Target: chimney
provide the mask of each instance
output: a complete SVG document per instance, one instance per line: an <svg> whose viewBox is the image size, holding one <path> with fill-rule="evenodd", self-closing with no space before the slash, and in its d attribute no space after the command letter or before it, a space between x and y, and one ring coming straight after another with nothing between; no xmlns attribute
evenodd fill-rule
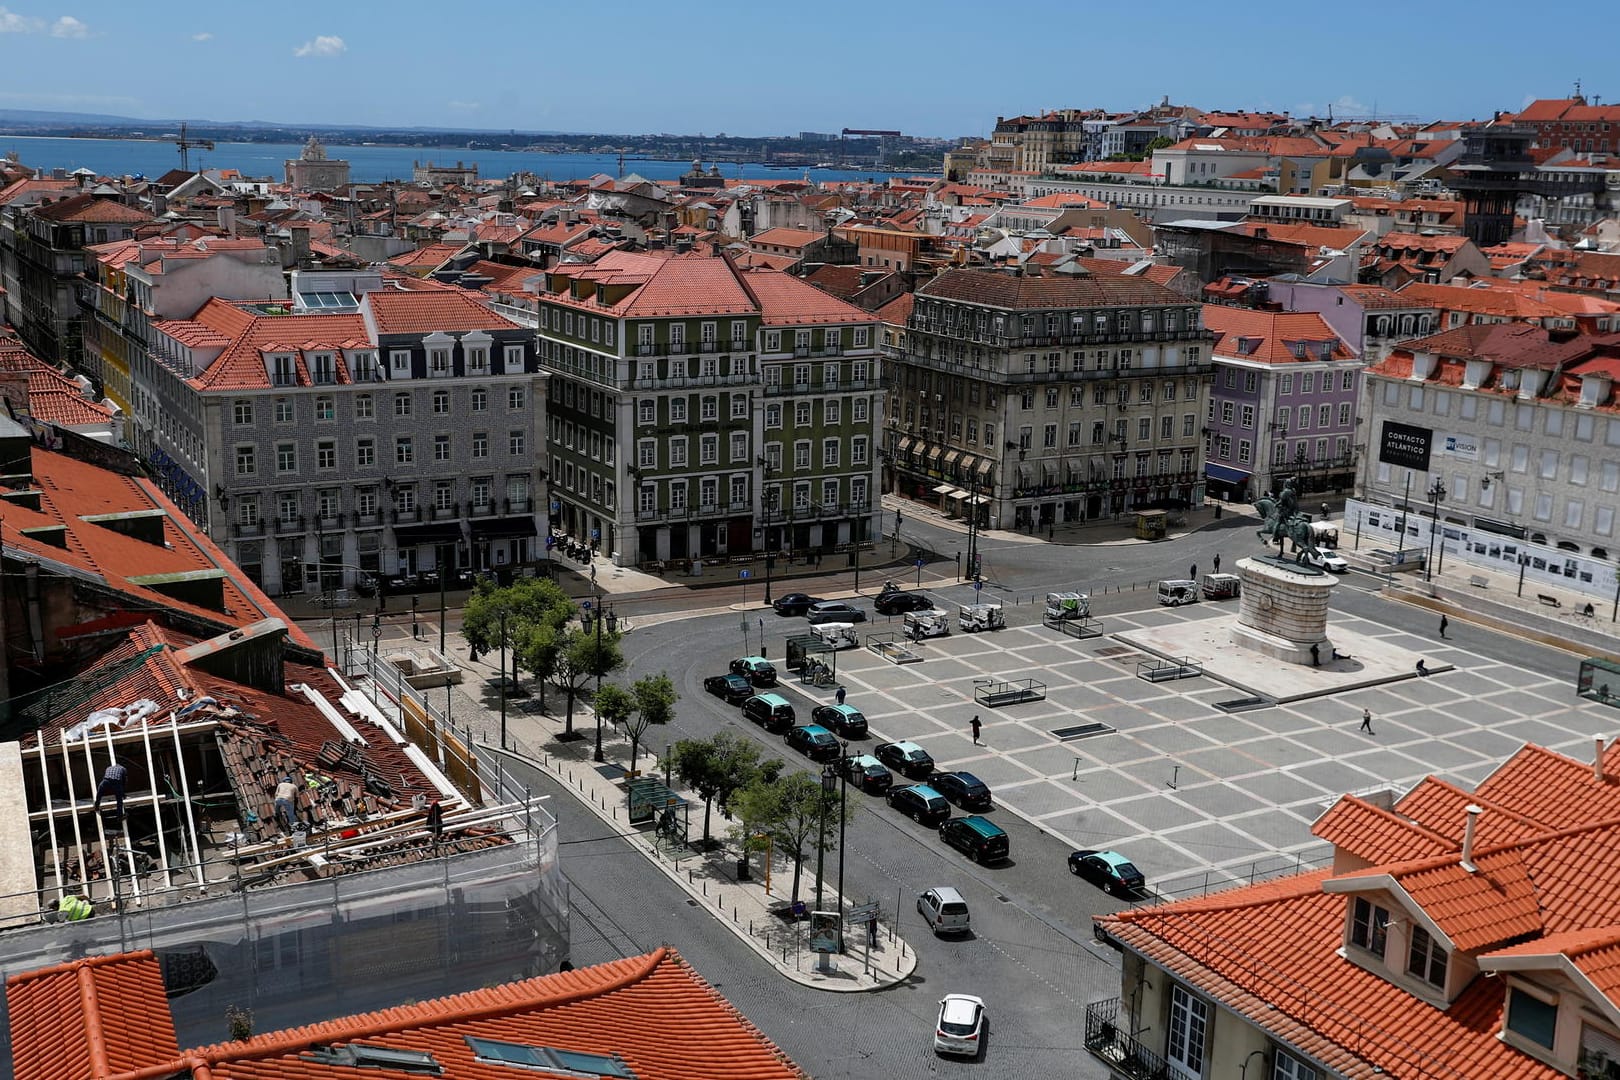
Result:
<svg viewBox="0 0 1620 1080"><path fill-rule="evenodd" d="M222 233L228 237L235 237L235 206L220 206L217 211L218 225Z"/></svg>
<svg viewBox="0 0 1620 1080"><path fill-rule="evenodd" d="M1605 746L1605 740L1603 736L1594 736L1594 752L1593 771L1594 779L1601 784L1607 781L1603 761Z"/></svg>
<svg viewBox="0 0 1620 1080"><path fill-rule="evenodd" d="M1483 808L1475 804L1470 804L1464 809L1467 814L1461 860L1461 866L1470 873L1476 870L1472 860L1476 829L1478 819L1483 812Z"/></svg>
<svg viewBox="0 0 1620 1080"><path fill-rule="evenodd" d="M310 230L308 224L295 224L290 227L292 249L294 258L294 266L305 267L309 265L311 257L310 240Z"/></svg>

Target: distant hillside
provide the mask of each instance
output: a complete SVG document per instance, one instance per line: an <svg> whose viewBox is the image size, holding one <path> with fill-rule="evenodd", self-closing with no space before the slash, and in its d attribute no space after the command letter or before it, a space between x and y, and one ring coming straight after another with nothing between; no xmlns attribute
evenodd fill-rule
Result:
<svg viewBox="0 0 1620 1080"><path fill-rule="evenodd" d="M174 118L136 118L104 114L0 108L0 128L15 130L24 128L60 130L89 126L147 132L176 130L182 121ZM475 129L428 127L407 128L325 123L318 125L275 122L263 120L242 120L220 121L192 118L185 121L193 130L291 131L303 132L313 130L364 133L389 132L408 132L439 135L463 133L472 135L511 134L510 129ZM525 135L565 135L579 133L545 130L521 132Z"/></svg>

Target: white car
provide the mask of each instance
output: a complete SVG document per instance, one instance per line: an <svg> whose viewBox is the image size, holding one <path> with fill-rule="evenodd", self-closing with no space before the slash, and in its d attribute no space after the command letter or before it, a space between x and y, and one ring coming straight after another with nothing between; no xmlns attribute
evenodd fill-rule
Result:
<svg viewBox="0 0 1620 1080"><path fill-rule="evenodd" d="M963 994L948 994L940 1001L940 1011L934 1038L934 1048L936 1053L970 1057L977 1057L981 1052L988 1026L985 1004L979 997Z"/></svg>
<svg viewBox="0 0 1620 1080"><path fill-rule="evenodd" d="M1331 549L1319 549L1315 556L1307 554L1306 559L1306 564L1337 574L1343 574L1349 572L1350 568L1348 562Z"/></svg>

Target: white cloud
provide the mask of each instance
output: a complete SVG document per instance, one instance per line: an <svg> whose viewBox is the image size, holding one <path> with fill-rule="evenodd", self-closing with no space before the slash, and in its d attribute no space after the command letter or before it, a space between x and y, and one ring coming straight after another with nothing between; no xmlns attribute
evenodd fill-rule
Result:
<svg viewBox="0 0 1620 1080"><path fill-rule="evenodd" d="M447 102L447 107L454 110L465 111L473 111L481 108L481 103L474 101L464 101L456 100Z"/></svg>
<svg viewBox="0 0 1620 1080"><path fill-rule="evenodd" d="M0 6L0 33L28 33L37 32L44 28L41 20L20 15L11 11L7 7Z"/></svg>
<svg viewBox="0 0 1620 1080"><path fill-rule="evenodd" d="M211 40L214 35L210 32L198 32L191 35L191 40L198 42L205 42Z"/></svg>
<svg viewBox="0 0 1620 1080"><path fill-rule="evenodd" d="M295 57L331 57L339 55L346 51L347 47L342 38L334 35L320 35L298 47L295 51Z"/></svg>
<svg viewBox="0 0 1620 1080"><path fill-rule="evenodd" d="M51 28L51 36L59 38L84 38L88 36L88 27L80 20L71 16L60 16Z"/></svg>

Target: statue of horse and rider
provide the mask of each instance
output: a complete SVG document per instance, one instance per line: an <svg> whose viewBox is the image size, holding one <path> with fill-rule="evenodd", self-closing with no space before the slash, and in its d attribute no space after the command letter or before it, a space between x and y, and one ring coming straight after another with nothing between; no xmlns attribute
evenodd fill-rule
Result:
<svg viewBox="0 0 1620 1080"><path fill-rule="evenodd" d="M1298 499L1293 478L1289 478L1275 497L1269 494L1260 498L1253 504L1265 520L1257 535L1268 543L1276 541L1281 558L1284 539L1292 541L1296 564L1306 565L1307 559L1320 556L1310 526L1311 516L1298 510Z"/></svg>

